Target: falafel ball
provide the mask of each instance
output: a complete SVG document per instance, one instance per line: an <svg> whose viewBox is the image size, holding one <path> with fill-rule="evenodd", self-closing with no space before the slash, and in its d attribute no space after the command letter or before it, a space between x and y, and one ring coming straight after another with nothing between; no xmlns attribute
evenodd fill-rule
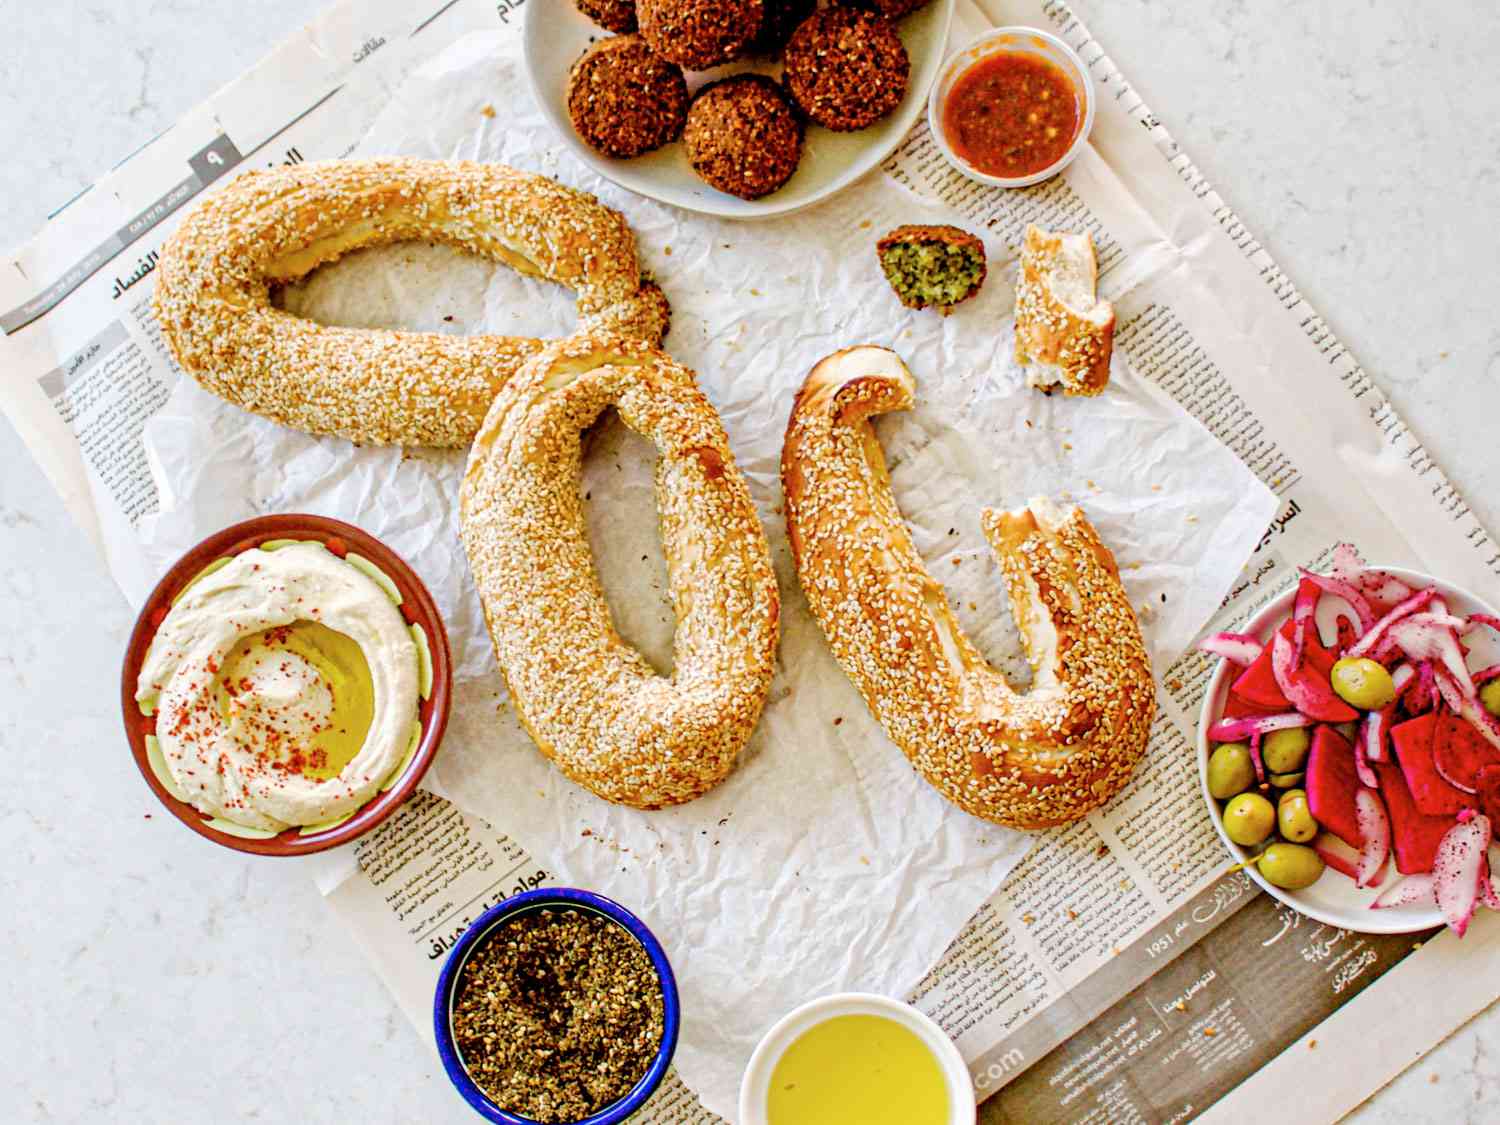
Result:
<svg viewBox="0 0 1500 1125"><path fill-rule="evenodd" d="M834 0L838 4L870 10L893 20L899 19L926 5L929 0Z"/></svg>
<svg viewBox="0 0 1500 1125"><path fill-rule="evenodd" d="M684 135L687 156L697 174L712 187L749 201L778 190L794 173L802 155L803 123L779 85L764 75L746 73L713 82L699 91L689 110Z"/></svg>
<svg viewBox="0 0 1500 1125"><path fill-rule="evenodd" d="M637 13L641 35L656 53L669 61L691 70L701 70L721 64L746 53L761 29L765 8L764 0L638 0Z"/></svg>
<svg viewBox="0 0 1500 1125"><path fill-rule="evenodd" d="M588 47L571 69L567 89L567 108L577 134L600 153L615 158L633 158L677 139L682 133L688 109L687 85L681 68L657 56L637 35L624 35L605 38Z"/></svg>
<svg viewBox="0 0 1500 1125"><path fill-rule="evenodd" d="M753 51L773 56L779 55L795 30L815 9L817 0L764 0L764 14L760 31L753 44Z"/></svg>
<svg viewBox="0 0 1500 1125"><path fill-rule="evenodd" d="M637 29L637 21L635 0L574 0L578 10L593 21L606 29L619 34L634 33Z"/></svg>
<svg viewBox="0 0 1500 1125"><path fill-rule="evenodd" d="M893 21L855 8L832 7L819 10L796 29L784 53L784 81L794 102L810 120L833 131L852 131L868 127L894 110L907 92L910 61Z"/></svg>

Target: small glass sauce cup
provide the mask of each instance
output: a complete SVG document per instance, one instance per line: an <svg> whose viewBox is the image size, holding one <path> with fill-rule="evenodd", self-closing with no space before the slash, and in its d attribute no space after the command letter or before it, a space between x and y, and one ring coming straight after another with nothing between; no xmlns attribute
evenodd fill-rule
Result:
<svg viewBox="0 0 1500 1125"><path fill-rule="evenodd" d="M1060 38L1048 32L1024 26L994 28L950 56L945 62L929 98L928 123L935 142L948 163L964 175L980 183L1007 188L1030 186L1055 176L1069 165L1083 149L1093 126L1096 110L1096 94L1088 69L1076 52ZM949 96L957 82L976 64L997 54L1024 54L1042 59L1058 68L1073 87L1079 101L1079 127L1071 145L1059 159L1038 171L1019 177L1000 176L982 171L957 153L946 132L944 110Z"/></svg>

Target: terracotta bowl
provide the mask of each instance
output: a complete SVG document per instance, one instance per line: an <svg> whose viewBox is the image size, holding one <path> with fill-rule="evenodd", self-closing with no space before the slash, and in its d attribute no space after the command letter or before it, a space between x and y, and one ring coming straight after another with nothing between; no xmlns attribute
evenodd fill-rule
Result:
<svg viewBox="0 0 1500 1125"><path fill-rule="evenodd" d="M261 855L286 856L311 854L347 843L380 824L414 792L435 756L446 729L451 703L451 658L447 634L440 613L425 586L403 560L382 543L355 526L326 517L298 514L261 517L226 528L198 544L166 573L145 602L129 640L122 671L121 698L126 735L142 777L164 807L196 833L226 848ZM372 798L348 819L325 830L304 835L297 827L267 838L243 837L213 827L206 815L171 794L158 777L149 760L146 737L154 732L154 719L143 715L135 699L140 668L156 631L178 593L216 559L236 555L268 541L287 538L320 540L340 555L350 550L374 562L394 583L402 596L401 612L408 623L420 626L426 634L432 667L432 691L418 708L422 732L416 751L394 785Z"/></svg>

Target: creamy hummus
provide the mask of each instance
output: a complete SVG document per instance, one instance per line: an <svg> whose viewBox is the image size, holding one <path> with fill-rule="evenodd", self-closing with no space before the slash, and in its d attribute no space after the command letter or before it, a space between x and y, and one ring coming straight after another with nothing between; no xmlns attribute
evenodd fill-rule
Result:
<svg viewBox="0 0 1500 1125"><path fill-rule="evenodd" d="M328 822L348 815L374 796L406 758L418 720L420 669L418 647L394 601L372 576L317 544L298 542L273 550L251 549L204 573L175 602L156 632L139 675L136 698L145 712L156 715L156 735L164 764L183 800L201 811L251 829L273 831Z"/></svg>

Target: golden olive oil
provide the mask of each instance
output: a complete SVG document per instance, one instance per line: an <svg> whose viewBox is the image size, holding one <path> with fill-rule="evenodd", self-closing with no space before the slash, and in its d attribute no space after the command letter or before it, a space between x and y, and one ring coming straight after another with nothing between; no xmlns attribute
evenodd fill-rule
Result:
<svg viewBox="0 0 1500 1125"><path fill-rule="evenodd" d="M802 1034L788 1047L772 1071L766 1109L769 1125L948 1125L951 1111L946 1079L936 1056L917 1034L892 1019L873 1015L844 1015L822 1022Z"/></svg>
<svg viewBox="0 0 1500 1125"><path fill-rule="evenodd" d="M362 748L374 716L374 684L367 660L357 641L315 620L298 620L289 625L264 630L242 638L225 660L215 687L219 711L232 731L255 751L265 750L284 760L291 758L296 771L312 779L335 778Z"/></svg>

